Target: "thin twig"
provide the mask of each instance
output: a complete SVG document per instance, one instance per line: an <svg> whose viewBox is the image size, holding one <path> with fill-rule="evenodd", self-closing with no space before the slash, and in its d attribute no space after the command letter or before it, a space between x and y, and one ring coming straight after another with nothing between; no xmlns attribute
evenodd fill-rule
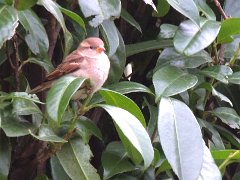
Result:
<svg viewBox="0 0 240 180"><path fill-rule="evenodd" d="M17 37L15 34L13 38L13 42L15 53L15 75L16 87L16 91L19 91L20 89L20 83L19 78L20 72L18 71L19 67L19 63L20 61L18 47L17 41Z"/></svg>
<svg viewBox="0 0 240 180"><path fill-rule="evenodd" d="M223 17L224 19L228 19L229 18L224 11L221 5L218 0L214 0L215 4L217 7L219 11Z"/></svg>

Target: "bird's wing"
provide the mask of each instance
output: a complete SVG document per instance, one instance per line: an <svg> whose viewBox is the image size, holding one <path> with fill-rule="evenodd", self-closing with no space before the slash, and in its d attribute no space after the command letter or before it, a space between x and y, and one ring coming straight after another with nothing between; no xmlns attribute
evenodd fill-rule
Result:
<svg viewBox="0 0 240 180"><path fill-rule="evenodd" d="M84 57L80 55L76 50L66 57L62 63L58 65L56 69L46 76L46 80L53 80L58 78L64 75L74 71L80 68L81 68L81 64L83 63L84 59Z"/></svg>

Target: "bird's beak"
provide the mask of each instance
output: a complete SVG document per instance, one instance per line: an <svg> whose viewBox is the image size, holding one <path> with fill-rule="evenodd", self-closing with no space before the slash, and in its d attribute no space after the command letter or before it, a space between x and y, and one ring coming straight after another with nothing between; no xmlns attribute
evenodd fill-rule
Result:
<svg viewBox="0 0 240 180"><path fill-rule="evenodd" d="M104 45L103 47L102 45L98 47L97 46L96 50L99 54L100 53L104 51L105 51Z"/></svg>

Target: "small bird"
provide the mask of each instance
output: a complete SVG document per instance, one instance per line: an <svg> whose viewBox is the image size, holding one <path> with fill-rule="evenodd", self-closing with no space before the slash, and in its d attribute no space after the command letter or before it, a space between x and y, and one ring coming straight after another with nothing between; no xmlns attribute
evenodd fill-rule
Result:
<svg viewBox="0 0 240 180"><path fill-rule="evenodd" d="M54 81L60 78L65 75L71 75L77 77L90 79L90 87L85 88L85 95L91 95L97 91L101 88L108 77L110 66L110 62L108 57L105 53L104 43L100 38L94 37L89 37L81 42L78 48L70 54L64 58L63 62L57 66L55 70L54 70L46 76L46 81L36 87L29 92L31 94L40 92L49 89L52 85ZM72 98L74 100L80 99L84 99L82 91L77 91Z"/></svg>

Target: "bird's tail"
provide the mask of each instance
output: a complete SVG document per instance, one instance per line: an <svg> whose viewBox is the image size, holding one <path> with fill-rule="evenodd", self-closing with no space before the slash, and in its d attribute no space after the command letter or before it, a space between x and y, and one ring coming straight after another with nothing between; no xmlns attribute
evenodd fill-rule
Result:
<svg viewBox="0 0 240 180"><path fill-rule="evenodd" d="M29 94L33 94L46 90L50 88L53 82L54 81L46 81L48 82L44 82L33 89L28 92Z"/></svg>

